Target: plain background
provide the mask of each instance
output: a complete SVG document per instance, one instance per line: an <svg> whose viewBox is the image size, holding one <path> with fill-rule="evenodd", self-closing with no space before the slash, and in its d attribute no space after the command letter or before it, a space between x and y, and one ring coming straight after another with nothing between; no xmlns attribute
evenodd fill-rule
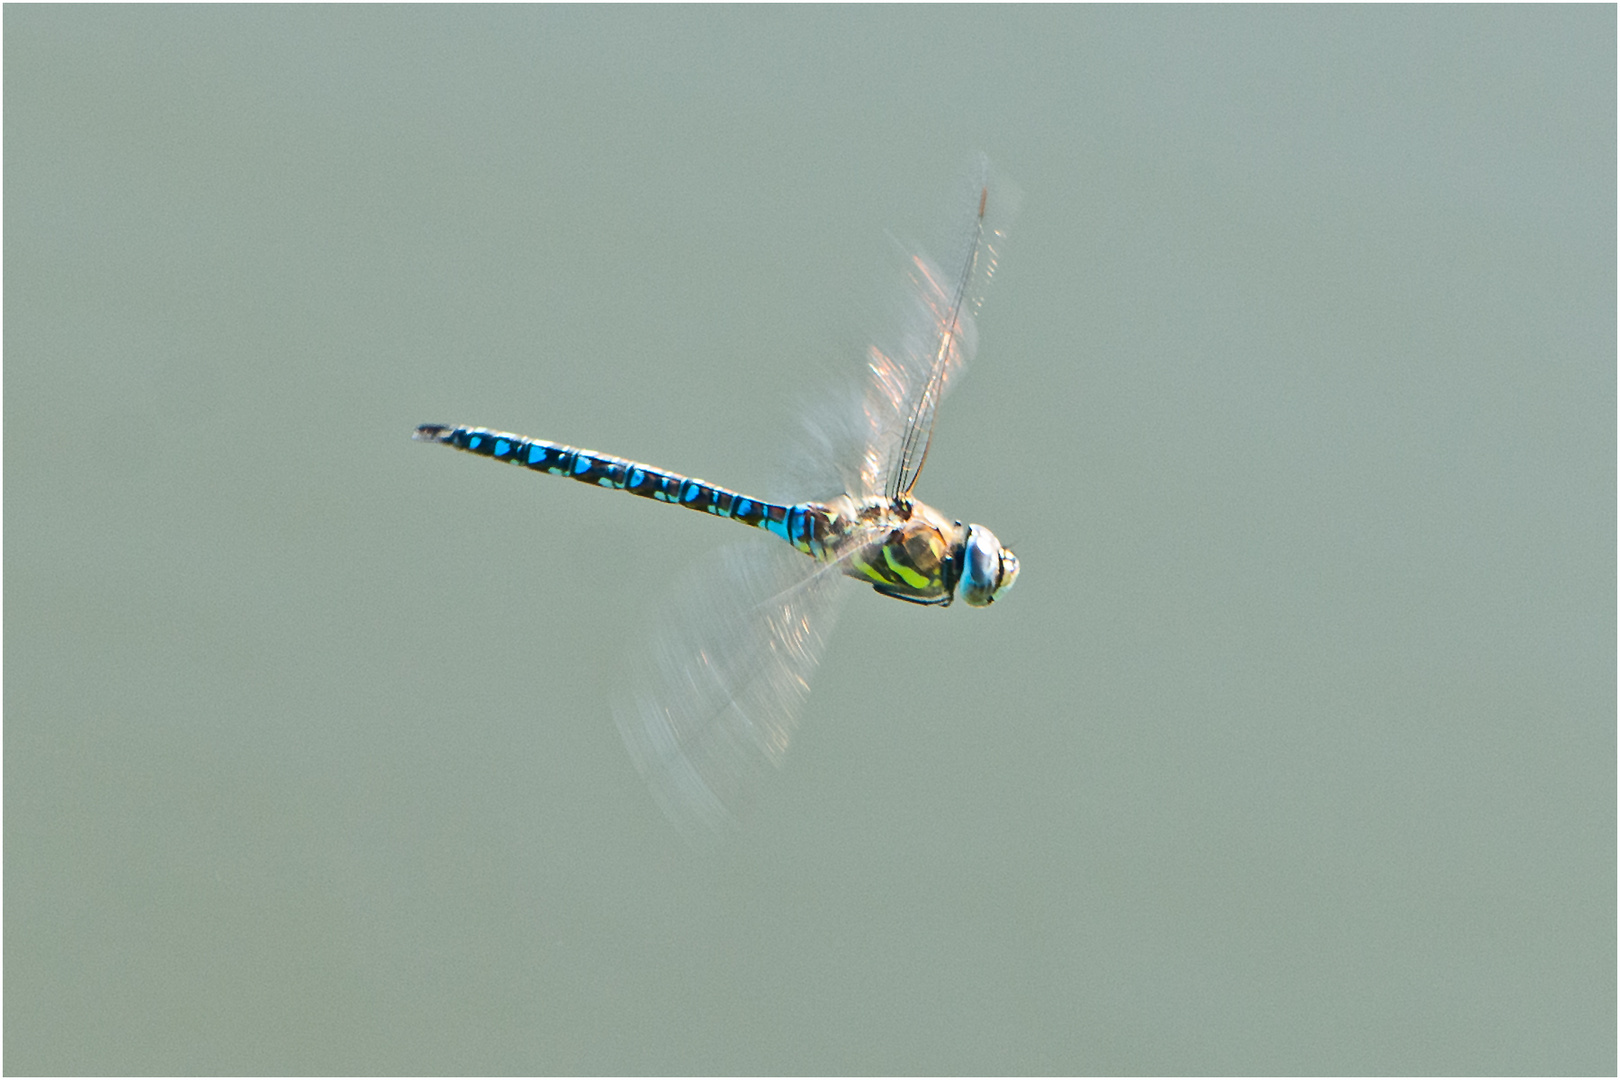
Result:
<svg viewBox="0 0 1620 1080"><path fill-rule="evenodd" d="M1615 472L1616 12L1593 8L6 8L4 13L5 1065L8 1072L1614 1073L1616 1067ZM921 496L996 531L1024 560L1019 588L993 610L920 610L861 593L845 609L792 755L742 838L698 856L663 821L620 747L607 705L647 610L733 526L411 444L417 422L479 422L622 454L747 490L763 488L806 372L859 353L891 233L929 238L979 150L1026 194L980 325L980 358L943 410Z"/></svg>

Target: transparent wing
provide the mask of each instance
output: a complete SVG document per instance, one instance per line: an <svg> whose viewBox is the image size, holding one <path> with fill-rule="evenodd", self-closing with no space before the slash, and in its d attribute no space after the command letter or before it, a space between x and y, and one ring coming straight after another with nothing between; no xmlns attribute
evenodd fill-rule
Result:
<svg viewBox="0 0 1620 1080"><path fill-rule="evenodd" d="M857 380L809 413L799 455L801 477L836 476L821 486L841 485L842 490L858 497L909 494L925 461L937 407L977 350L975 317L995 268L1020 196L1014 186L996 176L983 158L962 185L959 209L943 246L946 270L916 247L901 246L905 283L886 318L889 332L870 346ZM805 461L821 470L811 475Z"/></svg>
<svg viewBox="0 0 1620 1080"><path fill-rule="evenodd" d="M847 588L836 565L819 564L779 541L763 540L721 549L690 571L653 617L650 636L633 657L629 691L615 702L615 719L633 760L668 817L691 840L700 842L732 829L750 801L758 778L780 766L809 693L809 680L821 658Z"/></svg>

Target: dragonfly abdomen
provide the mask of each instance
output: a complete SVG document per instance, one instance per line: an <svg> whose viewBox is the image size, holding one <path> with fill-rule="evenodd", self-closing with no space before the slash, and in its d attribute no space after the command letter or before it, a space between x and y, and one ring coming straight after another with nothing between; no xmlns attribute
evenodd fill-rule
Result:
<svg viewBox="0 0 1620 1080"><path fill-rule="evenodd" d="M825 513L813 504L787 505L766 502L686 476L609 455L489 429L427 424L417 427L414 439L446 444L458 449L604 488L613 489L734 520L779 536L807 555L821 556L827 532Z"/></svg>

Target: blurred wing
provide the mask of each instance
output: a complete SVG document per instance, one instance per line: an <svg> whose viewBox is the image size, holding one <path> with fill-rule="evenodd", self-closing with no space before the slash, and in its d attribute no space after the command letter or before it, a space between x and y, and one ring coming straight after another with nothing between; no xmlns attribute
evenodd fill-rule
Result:
<svg viewBox="0 0 1620 1080"><path fill-rule="evenodd" d="M995 267L1020 195L1011 184L995 176L983 158L963 186L960 209L946 240L947 271L921 251L904 251L906 284L888 316L889 334L868 348L866 362L855 385L811 415L803 458L822 465L822 473L834 472L844 491L859 497L909 494L925 461L937 407L974 354L978 340L974 319Z"/></svg>
<svg viewBox="0 0 1620 1080"><path fill-rule="evenodd" d="M780 766L809 693L809 679L822 656L842 599L847 595L838 566L817 563L787 545L765 540L721 549L689 573L655 615L648 642L633 658L629 693L615 703L615 719L632 758L666 814L689 839L700 842L732 828L751 799L758 778Z"/></svg>
<svg viewBox="0 0 1620 1080"><path fill-rule="evenodd" d="M793 485L772 493L782 499L823 498L845 493L860 498L908 493L923 465L937 407L975 351L977 338L974 320L1021 197L1015 186L996 174L983 157L961 186L958 209L939 249L946 252L948 273L918 249L896 243L904 260L904 288L899 290L883 320L889 331L868 348L857 375L835 379L836 392L822 397L805 410L804 430L793 440L784 476Z"/></svg>

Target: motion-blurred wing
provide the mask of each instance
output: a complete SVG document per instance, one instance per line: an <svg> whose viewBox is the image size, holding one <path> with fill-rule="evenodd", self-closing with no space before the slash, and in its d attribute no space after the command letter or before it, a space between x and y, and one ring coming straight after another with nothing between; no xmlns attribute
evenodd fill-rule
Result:
<svg viewBox="0 0 1620 1080"><path fill-rule="evenodd" d="M1020 193L982 158L961 185L958 208L940 246L947 260L941 265L914 248L895 242L903 261L902 280L882 321L887 330L867 349L858 370L835 379L833 390L805 410L804 429L793 443L785 474L797 486L779 493L786 499L823 498L846 492L858 498L908 493L923 465L937 407L975 352L977 337L974 319L996 266L1010 220L1016 214Z"/></svg>
<svg viewBox="0 0 1620 1080"><path fill-rule="evenodd" d="M963 184L962 207L948 240L943 265L919 251L906 255L907 286L891 317L892 334L868 349L861 417L865 431L859 471L863 495L884 494L892 497L910 493L925 460L938 405L973 357L977 344L975 317L995 269L1008 224L1018 205L1017 189L994 176L987 161L981 158L973 175Z"/></svg>
<svg viewBox="0 0 1620 1080"><path fill-rule="evenodd" d="M647 643L633 656L630 692L614 703L616 720L629 752L666 814L689 839L700 842L731 829L752 798L757 779L780 766L809 693L809 680L822 655L846 589L837 565L820 564L780 542L763 541L720 549L689 573L654 616Z"/></svg>

